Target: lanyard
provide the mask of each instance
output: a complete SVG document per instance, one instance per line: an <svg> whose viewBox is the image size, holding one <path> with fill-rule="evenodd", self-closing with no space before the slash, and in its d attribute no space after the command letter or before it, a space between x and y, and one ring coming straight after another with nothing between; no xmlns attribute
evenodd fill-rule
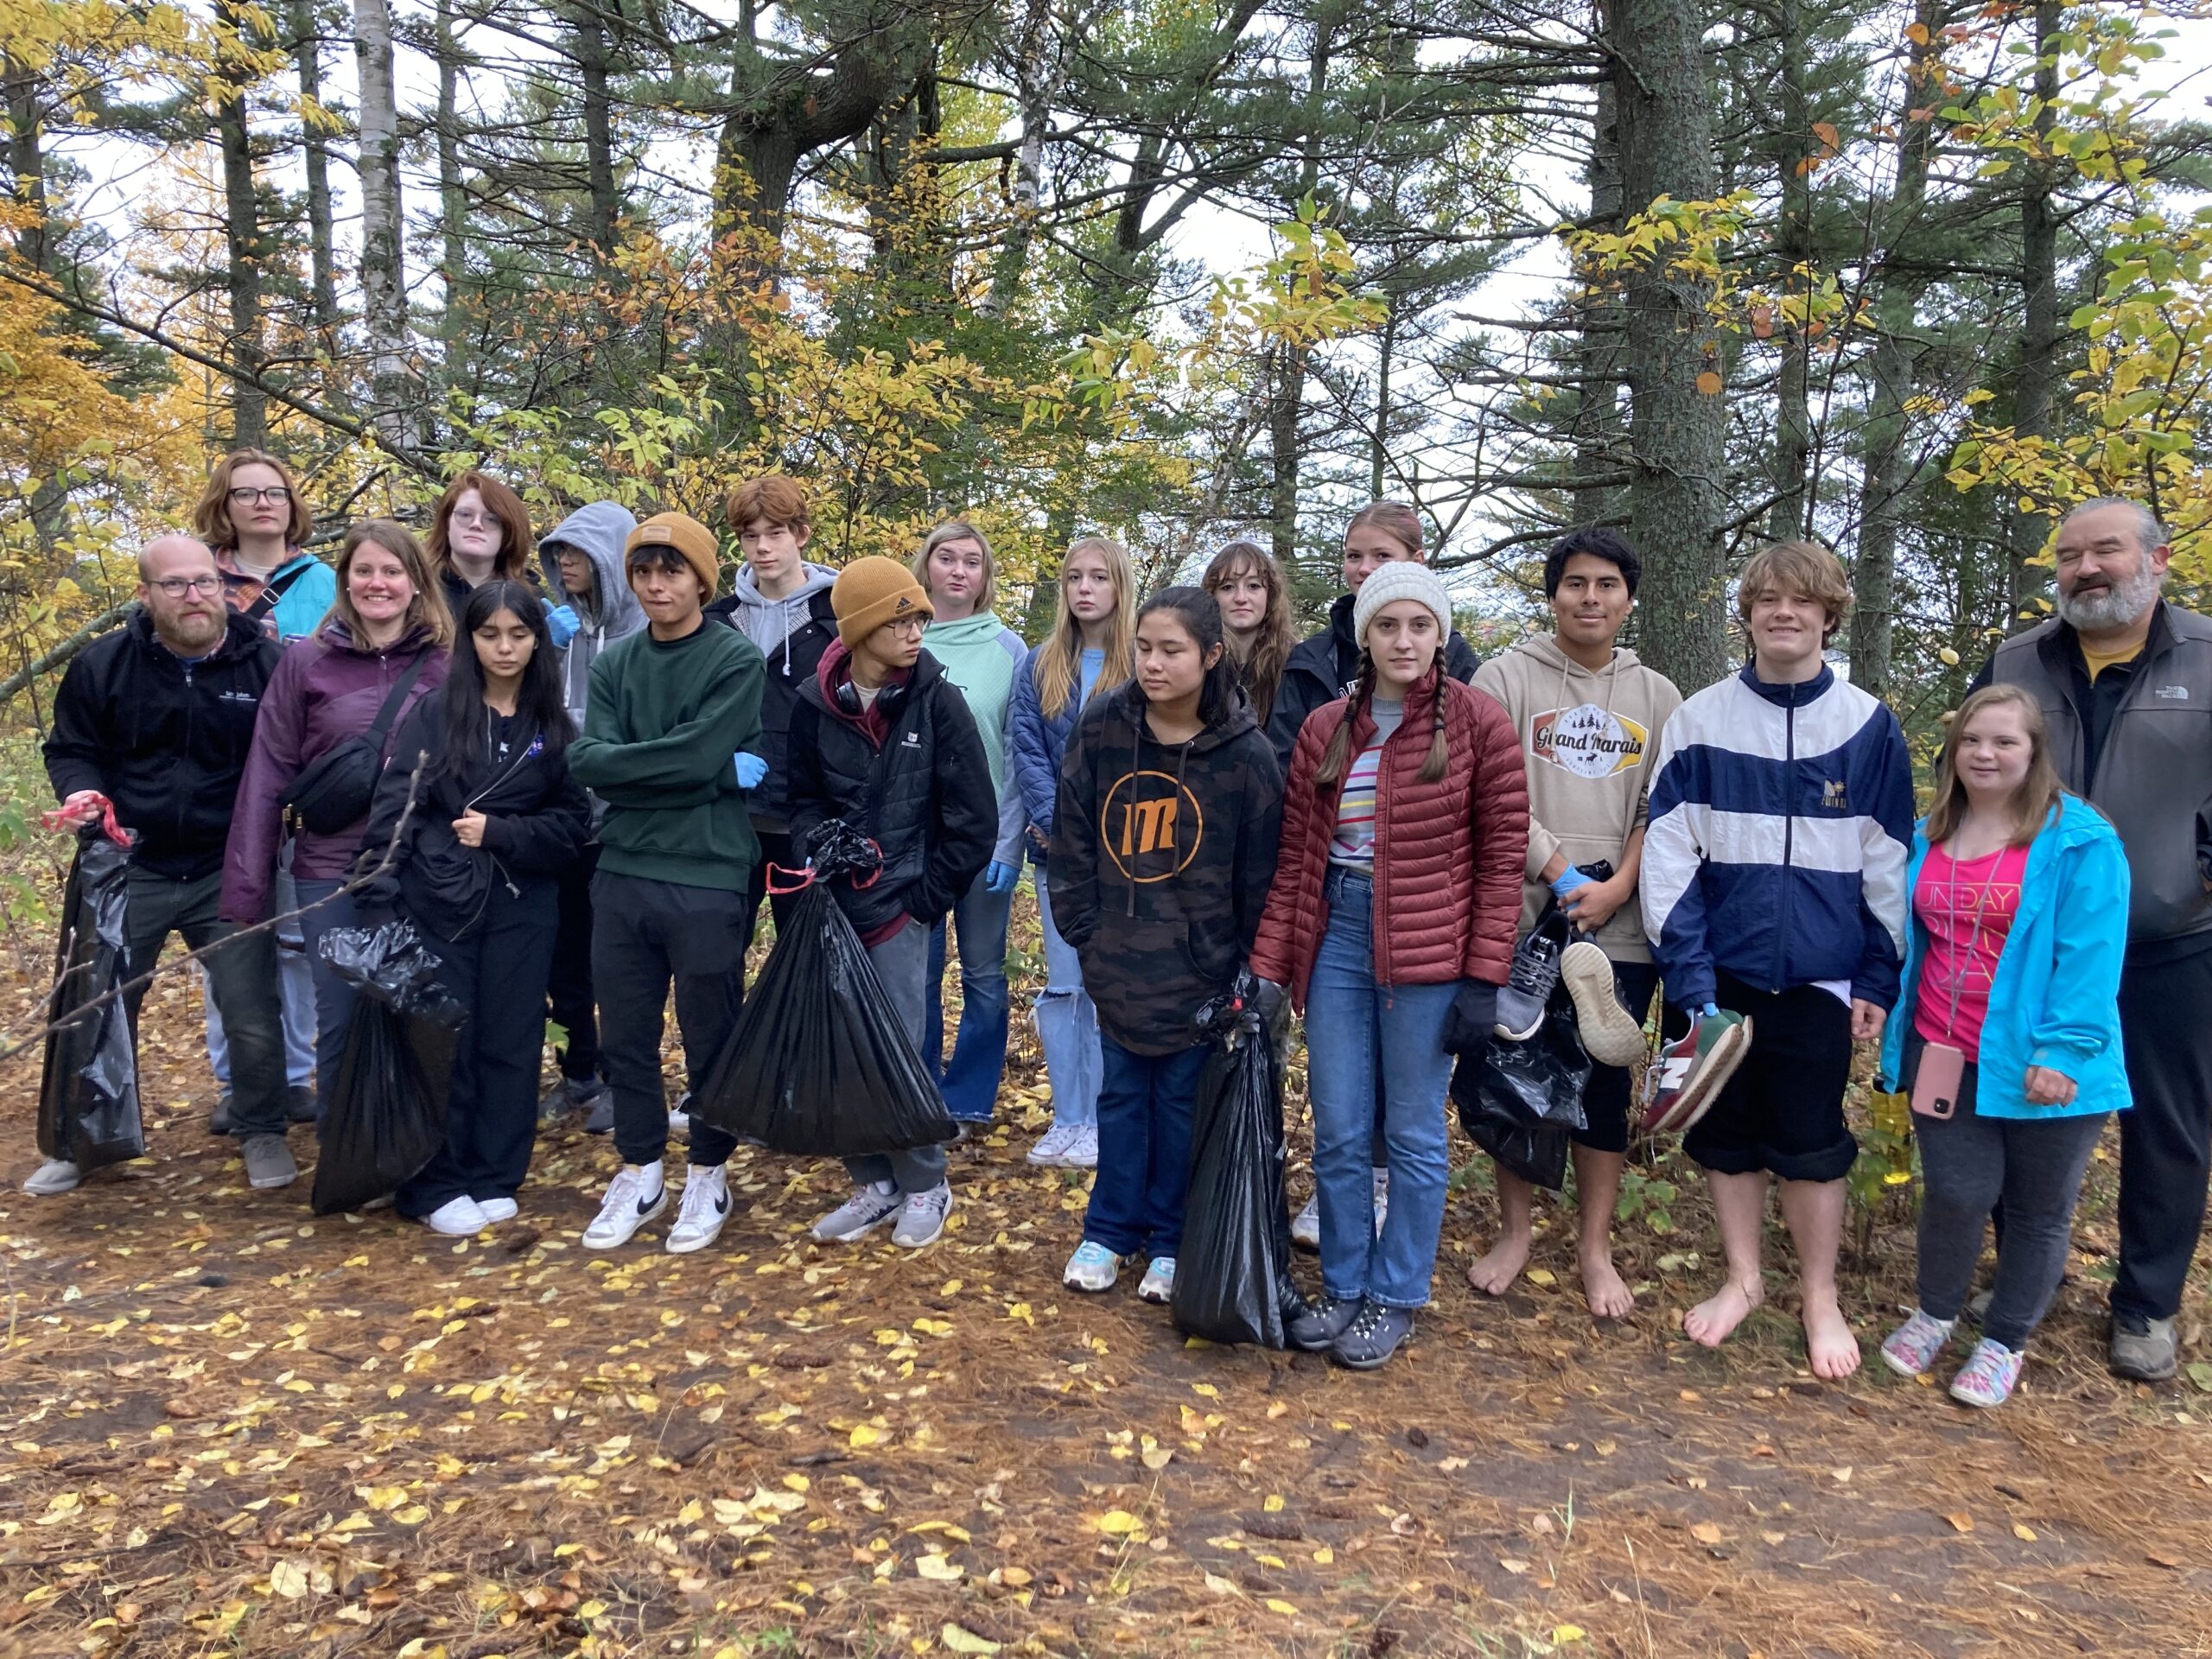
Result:
<svg viewBox="0 0 2212 1659"><path fill-rule="evenodd" d="M1981 882L1974 906L1972 935L1965 950L1961 950L1955 939L1945 1033L1947 1039L1956 1036L1958 1014L1963 991L1963 982L1968 960L1980 946L1982 926L1990 895L2010 847L2002 845L1991 857L1990 873ZM1960 861L1948 854L1953 870L1949 890L1950 918L1955 931L1962 918L1958 905Z"/></svg>

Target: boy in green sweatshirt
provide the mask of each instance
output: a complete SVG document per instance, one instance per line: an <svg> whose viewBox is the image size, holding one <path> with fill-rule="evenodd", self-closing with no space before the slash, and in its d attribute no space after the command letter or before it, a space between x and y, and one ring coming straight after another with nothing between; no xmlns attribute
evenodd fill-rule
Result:
<svg viewBox="0 0 2212 1659"><path fill-rule="evenodd" d="M759 748L765 661L757 646L734 629L705 626L702 609L719 583L716 543L706 527L682 513L662 513L637 526L625 546L625 574L647 618L647 629L610 645L592 664L585 731L568 750L570 772L606 804L599 868L593 880L592 968L600 1001L602 1052L614 1102L614 1135L623 1162L582 1241L588 1249L615 1249L667 1207L662 1164L669 1126L658 1053L671 980L690 1081L697 1087L735 1027L741 1003L747 928L747 891L759 852L734 757ZM694 1118L690 1129L690 1173L666 1248L676 1254L702 1249L718 1235L730 1211L725 1167L734 1138Z"/></svg>

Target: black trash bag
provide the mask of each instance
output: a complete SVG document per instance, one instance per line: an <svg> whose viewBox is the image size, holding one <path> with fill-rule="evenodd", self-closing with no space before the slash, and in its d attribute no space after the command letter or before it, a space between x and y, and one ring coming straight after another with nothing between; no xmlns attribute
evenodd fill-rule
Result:
<svg viewBox="0 0 2212 1659"><path fill-rule="evenodd" d="M1451 1090L1467 1135L1510 1172L1535 1185L1557 1192L1564 1184L1570 1132L1587 1128L1582 1099L1593 1064L1581 1046L1575 1008L1563 985L1554 988L1541 1027L1526 1042L1493 1041L1479 1055L1463 1059L1455 1067Z"/></svg>
<svg viewBox="0 0 2212 1659"><path fill-rule="evenodd" d="M1286 1347L1287 1322L1304 1306L1293 1282L1280 1071L1274 1059L1275 1045L1245 981L1243 988L1208 1003L1198 1020L1211 1046L1198 1092L1185 1217L1170 1306L1174 1323L1184 1332L1211 1342Z"/></svg>
<svg viewBox="0 0 2212 1659"><path fill-rule="evenodd" d="M124 982L126 892L130 850L92 825L81 830L65 891L55 963L56 986L44 1052L36 1140L44 1156L73 1162L81 1172L143 1155L145 1147L136 1076L134 1046L123 997L118 996L86 1014L78 1012Z"/></svg>
<svg viewBox="0 0 2212 1659"><path fill-rule="evenodd" d="M438 961L404 920L374 926L332 930L321 941L322 956L359 993L323 1116L311 1208L319 1215L354 1210L394 1192L428 1165L444 1144L453 1061L467 1009L451 997L437 977Z"/></svg>
<svg viewBox="0 0 2212 1659"><path fill-rule="evenodd" d="M957 1132L931 1068L924 1063L843 911L828 888L826 876L852 868L844 860L874 845L849 831L852 844L825 848L817 831L814 868L743 1007L735 1030L690 1107L692 1116L783 1155L851 1158L950 1141Z"/></svg>

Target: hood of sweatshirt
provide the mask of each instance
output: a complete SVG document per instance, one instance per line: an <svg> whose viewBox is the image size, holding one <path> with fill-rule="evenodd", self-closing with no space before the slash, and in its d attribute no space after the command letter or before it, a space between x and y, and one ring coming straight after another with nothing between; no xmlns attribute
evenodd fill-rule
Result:
<svg viewBox="0 0 2212 1659"><path fill-rule="evenodd" d="M595 620L610 642L643 626L643 613L627 583L624 565L626 543L637 524L632 513L614 501L594 501L575 510L541 539L538 551L548 593L562 597L555 602L567 602L588 621ZM560 575L559 548L565 544L584 552L592 562L595 591L590 601L580 604L566 592Z"/></svg>
<svg viewBox="0 0 2212 1659"><path fill-rule="evenodd" d="M816 597L833 587L837 572L832 568L804 562L801 584L791 593L777 599L761 594L756 576L749 564L740 569L726 605L729 620L770 658L772 671L777 665L772 659L791 634L805 625Z"/></svg>

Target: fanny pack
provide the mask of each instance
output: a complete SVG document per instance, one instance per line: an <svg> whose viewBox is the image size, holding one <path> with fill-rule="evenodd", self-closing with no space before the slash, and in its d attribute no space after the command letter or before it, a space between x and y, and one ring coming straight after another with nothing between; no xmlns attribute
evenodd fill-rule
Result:
<svg viewBox="0 0 2212 1659"><path fill-rule="evenodd" d="M340 833L367 815L383 766L383 750L387 735L431 653L422 651L387 696L369 730L339 744L302 770L279 798L279 806L290 822L309 833L326 836Z"/></svg>

